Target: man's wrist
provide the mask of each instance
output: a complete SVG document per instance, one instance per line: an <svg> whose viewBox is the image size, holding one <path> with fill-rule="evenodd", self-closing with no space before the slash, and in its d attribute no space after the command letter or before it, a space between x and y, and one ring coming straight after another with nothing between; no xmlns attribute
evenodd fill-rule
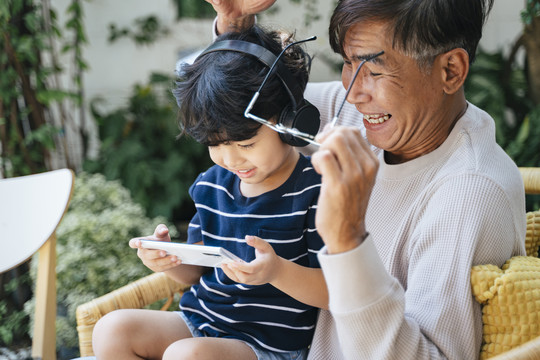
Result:
<svg viewBox="0 0 540 360"><path fill-rule="evenodd" d="M369 235L369 232L365 232L362 236L358 238L352 239L350 241L344 242L340 242L336 244L327 244L326 246L328 254L333 254L344 253L352 250L356 248L362 244Z"/></svg>

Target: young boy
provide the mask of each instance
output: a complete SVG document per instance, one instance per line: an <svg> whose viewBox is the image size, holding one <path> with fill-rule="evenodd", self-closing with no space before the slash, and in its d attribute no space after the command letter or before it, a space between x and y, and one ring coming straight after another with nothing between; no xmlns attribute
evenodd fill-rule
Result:
<svg viewBox="0 0 540 360"><path fill-rule="evenodd" d="M164 251L141 249L139 238L130 241L144 264L154 271L163 271L174 280L194 285L180 300L181 313L144 310L123 310L112 312L99 321L93 333L94 349L98 359L143 358L186 359L305 359L313 334L318 308L327 308L328 298L325 282L315 254L323 244L315 228L315 214L321 179L311 166L310 160L302 155L271 128L244 116L244 111L258 88L261 94L250 112L275 124L283 118L282 111L298 100L284 84L281 73L269 76L264 86L259 89L271 66L256 57L235 48L204 52L193 64L184 66L174 93L179 105L182 131L209 147L210 157L217 164L198 177L190 189L197 211L189 226L188 243L222 246L244 260L213 268L182 264L175 256L167 256ZM237 40L260 45L277 56L290 40L275 32L267 32L257 27L245 32L224 34L216 41ZM287 67L301 94L307 82L309 69L309 58L297 44L286 49L279 62ZM170 241L167 228L160 224L151 239Z"/></svg>

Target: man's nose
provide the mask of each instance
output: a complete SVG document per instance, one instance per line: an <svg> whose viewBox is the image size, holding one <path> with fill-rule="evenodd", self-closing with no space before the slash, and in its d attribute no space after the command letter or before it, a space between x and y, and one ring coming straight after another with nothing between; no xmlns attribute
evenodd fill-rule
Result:
<svg viewBox="0 0 540 360"><path fill-rule="evenodd" d="M361 103L365 103L370 101L372 97L372 81L370 81L369 75L366 74L366 70L364 67L360 70L354 79L354 75L358 69L358 66L353 68L349 78L346 84L344 84L347 88L351 87L349 93L347 97L347 101L353 104Z"/></svg>

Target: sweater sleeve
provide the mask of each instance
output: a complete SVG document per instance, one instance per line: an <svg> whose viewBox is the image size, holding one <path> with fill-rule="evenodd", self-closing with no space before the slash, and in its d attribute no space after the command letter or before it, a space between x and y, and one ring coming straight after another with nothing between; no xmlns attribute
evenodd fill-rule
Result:
<svg viewBox="0 0 540 360"><path fill-rule="evenodd" d="M319 253L319 260L327 281L330 297L330 309L336 328L342 354L348 359L473 359L478 357L481 342L482 326L480 305L474 301L471 293L470 278L471 266L480 262L487 262L499 265L512 256L522 253L520 224L515 224L514 214L509 209L509 200L502 189L492 182L481 177L473 175L454 179L434 190L422 209L417 223L412 224L411 237L407 246L393 256L408 258L406 269L393 269L398 262L383 265L378 255L373 238L368 237L362 245L347 253L328 255L324 250ZM405 273L399 282L390 272Z"/></svg>

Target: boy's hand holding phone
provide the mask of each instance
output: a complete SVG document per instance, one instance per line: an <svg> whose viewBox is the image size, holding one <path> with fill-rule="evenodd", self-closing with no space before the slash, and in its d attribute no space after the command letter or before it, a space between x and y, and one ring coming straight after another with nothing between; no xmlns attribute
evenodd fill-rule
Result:
<svg viewBox="0 0 540 360"><path fill-rule="evenodd" d="M255 236L246 236L245 238L247 244L255 248L256 258L250 262L233 262L222 265L222 268L226 275L232 280L239 283L250 285L260 285L272 282L277 275L281 257L277 256L274 250L270 244L262 239Z"/></svg>
<svg viewBox="0 0 540 360"><path fill-rule="evenodd" d="M161 224L156 227L153 235L149 236L134 238L130 239L129 244L131 248L137 249L137 255L141 260L145 266L155 272L161 272L169 270L181 264L181 261L174 255L169 255L163 250L155 250L142 248L140 239L146 239L171 242L171 240L167 226Z"/></svg>

